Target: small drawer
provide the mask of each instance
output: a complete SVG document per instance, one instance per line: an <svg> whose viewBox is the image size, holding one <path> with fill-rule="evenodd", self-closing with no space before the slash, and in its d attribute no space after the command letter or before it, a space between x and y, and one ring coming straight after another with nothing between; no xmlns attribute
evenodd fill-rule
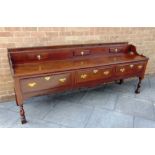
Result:
<svg viewBox="0 0 155 155"><path fill-rule="evenodd" d="M116 48L110 48L109 51L111 53L119 53L123 51L123 48L119 47L114 47Z"/></svg>
<svg viewBox="0 0 155 155"><path fill-rule="evenodd" d="M116 73L117 75L121 75L130 74L135 72L135 64L126 64L124 65L120 65L116 67Z"/></svg>
<svg viewBox="0 0 155 155"><path fill-rule="evenodd" d="M71 73L67 73L63 74L57 74L44 76L33 78L25 79L21 80L21 86L22 92L30 92L42 90L48 89L55 88L63 86L66 86L71 84Z"/></svg>
<svg viewBox="0 0 155 155"><path fill-rule="evenodd" d="M113 68L109 67L111 68L107 68L99 67L98 68L86 69L78 71L77 70L76 79L77 83L80 83L92 81L105 79L110 77L111 75L112 77L113 72Z"/></svg>
<svg viewBox="0 0 155 155"><path fill-rule="evenodd" d="M83 51L81 48L80 50L74 51L74 56L81 56L90 55L92 53L90 52L92 51L88 50L83 49Z"/></svg>
<svg viewBox="0 0 155 155"><path fill-rule="evenodd" d="M134 74L136 73L144 70L145 64L143 63L129 63L131 64L120 65L116 67L116 73L117 75Z"/></svg>
<svg viewBox="0 0 155 155"><path fill-rule="evenodd" d="M48 53L29 53L27 54L27 58L30 62L30 60L34 61L39 60L44 60L48 59L49 55Z"/></svg>

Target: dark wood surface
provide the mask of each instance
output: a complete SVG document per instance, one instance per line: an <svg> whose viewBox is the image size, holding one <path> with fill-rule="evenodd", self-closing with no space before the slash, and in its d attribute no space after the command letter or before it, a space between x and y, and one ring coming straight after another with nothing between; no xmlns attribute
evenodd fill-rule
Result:
<svg viewBox="0 0 155 155"><path fill-rule="evenodd" d="M90 44L82 45L72 45L52 46L42 47L20 48L8 49L8 54L10 65L14 79L15 83L15 90L17 105L21 106L20 107L20 112L22 123L26 122L25 114L23 106L23 102L30 97L45 94L58 92L75 89L83 87L93 87L97 85L118 80L122 83L124 79L132 77L139 77L139 82L137 86L136 93L140 93L141 80L144 78L145 71L148 60L148 58L142 55L138 54L134 45L131 45L126 42L123 43Z"/></svg>
<svg viewBox="0 0 155 155"><path fill-rule="evenodd" d="M58 60L49 61L39 62L35 62L30 64L14 65L14 76L20 76L31 75L50 72L57 72L71 70L76 70L89 67L95 67L108 65L112 65L124 63L135 63L138 61L145 61L145 58L141 56L137 55L133 56L128 54L120 54L122 55L112 56L108 56L96 55L92 57L91 55L86 57L85 56L72 59Z"/></svg>

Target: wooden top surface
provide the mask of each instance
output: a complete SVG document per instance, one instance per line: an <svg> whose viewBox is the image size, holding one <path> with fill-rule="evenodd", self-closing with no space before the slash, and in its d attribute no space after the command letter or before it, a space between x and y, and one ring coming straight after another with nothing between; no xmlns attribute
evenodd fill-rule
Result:
<svg viewBox="0 0 155 155"><path fill-rule="evenodd" d="M78 69L101 66L107 65L111 65L125 63L140 61L145 61L146 59L147 58L140 55L121 54L121 55L106 56L98 55L91 57L92 56L87 56L82 58L72 59L60 60L50 61L38 63L34 63L23 65L25 64L21 65L14 66L14 76L24 76L41 74L48 73L64 71L68 71Z"/></svg>

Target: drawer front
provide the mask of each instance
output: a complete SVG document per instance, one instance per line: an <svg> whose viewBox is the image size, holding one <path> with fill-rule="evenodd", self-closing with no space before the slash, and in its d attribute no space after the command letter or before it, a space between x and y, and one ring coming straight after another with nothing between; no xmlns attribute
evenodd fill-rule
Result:
<svg viewBox="0 0 155 155"><path fill-rule="evenodd" d="M135 70L138 72L144 71L146 64L144 63L140 63L135 65Z"/></svg>
<svg viewBox="0 0 155 155"><path fill-rule="evenodd" d="M122 52L123 49L121 48L115 47L117 48L110 48L109 51L111 53L118 53Z"/></svg>
<svg viewBox="0 0 155 155"><path fill-rule="evenodd" d="M113 68L111 67L107 67L109 68L100 68L86 69L79 71L77 71L76 78L76 82L79 83L87 82L97 80L105 79L111 77L113 73Z"/></svg>
<svg viewBox="0 0 155 155"><path fill-rule="evenodd" d="M55 88L63 86L67 86L71 85L71 73L67 73L63 74L58 74L39 77L34 78L26 79L21 80L21 86L22 92L30 92L42 90L48 89Z"/></svg>
<svg viewBox="0 0 155 155"><path fill-rule="evenodd" d="M81 56L90 55L91 53L92 52L88 49L79 49L81 50L74 51L74 56Z"/></svg>
<svg viewBox="0 0 155 155"><path fill-rule="evenodd" d="M109 52L112 53L121 53L126 51L127 53L128 49L128 44L127 46L115 47L109 48Z"/></svg>
<svg viewBox="0 0 155 155"><path fill-rule="evenodd" d="M40 60L44 60L48 59L49 55L49 53L41 53L41 51L38 55L38 53L27 53L27 59L31 61L34 60L32 61Z"/></svg>
<svg viewBox="0 0 155 155"><path fill-rule="evenodd" d="M73 54L74 50L72 49L60 49L58 50L55 49L51 50L45 50L33 51L19 52L11 53L12 61L12 62L17 64L24 63L38 62L41 61L61 60L73 57Z"/></svg>
<svg viewBox="0 0 155 155"><path fill-rule="evenodd" d="M135 63L137 64L133 63L129 63L131 64L120 65L116 67L116 75L123 75L130 74L134 74L138 72L140 72L144 70L145 64L143 63Z"/></svg>

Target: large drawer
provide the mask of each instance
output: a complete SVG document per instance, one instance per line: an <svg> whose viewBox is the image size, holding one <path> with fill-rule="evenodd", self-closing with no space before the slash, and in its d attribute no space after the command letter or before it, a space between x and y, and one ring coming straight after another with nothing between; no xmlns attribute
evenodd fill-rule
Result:
<svg viewBox="0 0 155 155"><path fill-rule="evenodd" d="M112 76L113 74L113 69L114 71L113 67L97 67L99 68L84 69L76 72L76 82L79 83L87 82L92 81L104 79L106 79Z"/></svg>
<svg viewBox="0 0 155 155"><path fill-rule="evenodd" d="M131 63L127 64L124 64L116 66L116 75L125 75L130 74L128 75L136 74L136 73L144 71L145 65L145 63Z"/></svg>
<svg viewBox="0 0 155 155"><path fill-rule="evenodd" d="M72 81L71 77L71 73L64 73L62 74L57 74L42 76L34 78L23 79L19 82L21 82L21 86L22 92L30 92L42 90L48 89L55 88L63 86L67 86L71 85Z"/></svg>

